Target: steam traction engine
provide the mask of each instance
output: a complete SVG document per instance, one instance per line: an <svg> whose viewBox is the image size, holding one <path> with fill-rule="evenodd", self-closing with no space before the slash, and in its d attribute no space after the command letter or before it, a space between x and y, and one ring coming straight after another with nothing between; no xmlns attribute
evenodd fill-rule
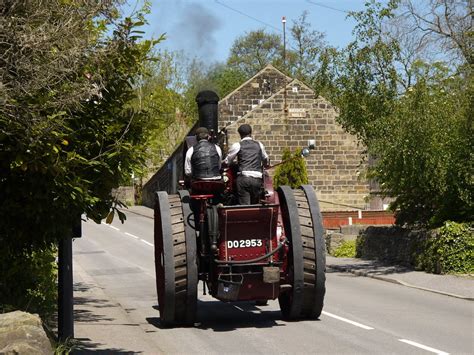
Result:
<svg viewBox="0 0 474 355"><path fill-rule="evenodd" d="M325 252L321 214L314 190L311 186L306 185L294 190L284 185L274 192L269 174L264 170L264 183L261 203L256 205L236 205L234 199L236 168L231 166L223 170L223 181L194 181L176 195L169 195L163 191L156 192L155 216L155 251L156 281L161 322L165 325L193 325L196 316L199 279L203 282L204 294L208 288L210 295L222 301L263 301L278 298L283 318L290 320L318 318L322 312L325 289ZM200 125L205 126L212 132L217 132L217 94L205 90L196 97L199 107ZM189 136L186 140L185 148L194 144L196 138Z"/></svg>

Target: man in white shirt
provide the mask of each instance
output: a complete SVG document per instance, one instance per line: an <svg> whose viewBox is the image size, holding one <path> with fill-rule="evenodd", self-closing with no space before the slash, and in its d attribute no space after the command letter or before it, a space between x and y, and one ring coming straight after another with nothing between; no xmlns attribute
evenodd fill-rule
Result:
<svg viewBox="0 0 474 355"><path fill-rule="evenodd" d="M195 133L197 141L197 144L189 148L186 153L184 168L186 176L196 180L221 180L220 168L221 166L222 152L219 146L209 142L209 133L207 128L203 127L197 128Z"/></svg>
<svg viewBox="0 0 474 355"><path fill-rule="evenodd" d="M230 149L224 163L228 165L237 157L238 161L239 171L236 182L238 202L243 205L254 204L258 204L260 201L262 189L263 166L268 165L268 156L262 143L258 141L253 140L251 136L252 130L251 126L247 124L243 124L238 129L241 141L233 144Z"/></svg>

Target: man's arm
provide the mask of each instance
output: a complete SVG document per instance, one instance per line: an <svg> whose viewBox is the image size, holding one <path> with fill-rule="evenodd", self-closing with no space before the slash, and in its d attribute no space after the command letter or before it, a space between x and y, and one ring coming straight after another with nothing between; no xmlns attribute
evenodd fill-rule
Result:
<svg viewBox="0 0 474 355"><path fill-rule="evenodd" d="M268 154L267 153L264 146L261 142L259 142L260 148L261 148L263 164L265 167L269 166L270 163Z"/></svg>
<svg viewBox="0 0 474 355"><path fill-rule="evenodd" d="M222 155L222 151L220 147L217 145L216 144L216 149L219 156L219 170L221 167Z"/></svg>
<svg viewBox="0 0 474 355"><path fill-rule="evenodd" d="M191 158L193 153L193 147L191 147L187 150L185 158L184 171L186 176L191 176L192 172L191 162Z"/></svg>
<svg viewBox="0 0 474 355"><path fill-rule="evenodd" d="M234 143L231 147L226 158L224 159L224 163L227 165L229 165L234 159L237 155L237 154L240 150L240 143L238 142L236 143Z"/></svg>

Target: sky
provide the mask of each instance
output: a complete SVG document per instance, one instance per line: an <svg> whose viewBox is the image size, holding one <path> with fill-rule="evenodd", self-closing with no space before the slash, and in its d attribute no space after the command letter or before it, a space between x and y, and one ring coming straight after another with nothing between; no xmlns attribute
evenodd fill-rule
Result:
<svg viewBox="0 0 474 355"><path fill-rule="evenodd" d="M222 62L226 61L231 47L235 39L253 30L264 28L266 32L282 34L282 16L286 17L287 21L286 25L287 31L292 24L306 9L309 13L308 20L314 30L326 33L326 40L330 45L342 47L348 44L352 38L352 30L355 24L353 20L347 17L347 11L355 11L363 9L365 0L152 0L152 12L147 18L150 24L145 28L146 36L156 38L165 32L166 40L159 44L158 48L173 50L182 50L190 57L196 57L210 64L217 61ZM136 6L136 1L129 0L127 11Z"/></svg>

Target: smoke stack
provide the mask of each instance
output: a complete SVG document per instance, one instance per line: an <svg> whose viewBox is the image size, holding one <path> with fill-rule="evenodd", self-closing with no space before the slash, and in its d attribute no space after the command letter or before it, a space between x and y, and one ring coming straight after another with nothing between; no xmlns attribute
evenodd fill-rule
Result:
<svg viewBox="0 0 474 355"><path fill-rule="evenodd" d="M208 128L209 131L213 130L213 135L216 135L218 131L218 104L219 98L217 94L212 91L206 90L198 93L196 97L196 101L198 106L199 118L199 124L200 126Z"/></svg>

